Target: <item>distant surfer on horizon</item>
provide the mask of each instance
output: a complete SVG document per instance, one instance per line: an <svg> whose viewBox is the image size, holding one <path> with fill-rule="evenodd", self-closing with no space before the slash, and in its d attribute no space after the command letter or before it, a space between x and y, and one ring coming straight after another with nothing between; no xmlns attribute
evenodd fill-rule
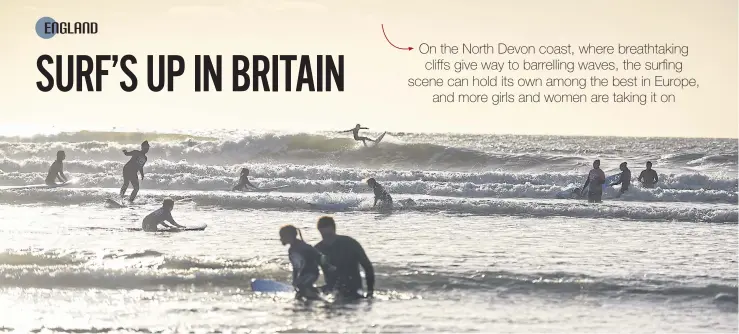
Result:
<svg viewBox="0 0 739 334"><path fill-rule="evenodd" d="M369 178L367 181L368 186L371 187L374 193L374 199L373 208L377 206L378 201L382 202L380 208L387 210L393 208L393 203L392 198L386 190L373 178Z"/></svg>
<svg viewBox="0 0 739 334"><path fill-rule="evenodd" d="M163 202L162 207L154 211L149 214L143 219L142 226L142 230L146 232L158 232L158 225L162 225L168 228L185 228L185 226L180 225L175 222L171 214L172 209L173 211L174 201L171 199L165 199ZM173 225L171 226L164 223L166 221Z"/></svg>
<svg viewBox="0 0 739 334"><path fill-rule="evenodd" d="M302 235L296 227L292 225L286 225L279 229L280 242L284 245L290 245L288 252L288 256L293 268L292 275L292 283L296 290L296 298L303 297L309 300L316 300L320 299L317 288L313 286L319 276L319 263L328 270L336 270L328 261L327 257L312 246L304 242ZM300 239L297 238L300 234Z"/></svg>
<svg viewBox="0 0 739 334"><path fill-rule="evenodd" d="M249 169L247 168L242 168L240 175L240 177L237 185L232 188L232 191L241 190L245 190L246 186L249 186L255 189L258 189L255 185L251 184L249 180L248 181Z"/></svg>
<svg viewBox="0 0 739 334"><path fill-rule="evenodd" d="M619 177L619 180L611 184L610 186L621 184L621 189L620 187L619 194L615 197L619 197L629 189L631 181L631 173L627 166L627 162L622 162L619 167L622 172Z"/></svg>
<svg viewBox="0 0 739 334"><path fill-rule="evenodd" d="M356 124L356 126L352 129L338 132L341 133L345 133L352 132L354 140L363 142L364 146L367 146L366 140L367 141L375 142L376 141L367 137L359 136L359 131L364 129L365 130L369 130L369 128L365 127L361 127L361 125L360 124Z"/></svg>
<svg viewBox="0 0 739 334"><path fill-rule="evenodd" d="M593 168L589 173L585 183L583 186L583 192L587 189L588 193L588 202L593 203L598 203L602 202L603 186L602 186L605 182L605 176L604 172L600 168L600 160L596 159L593 163Z"/></svg>
<svg viewBox="0 0 739 334"><path fill-rule="evenodd" d="M658 180L658 175L656 171L652 169L652 164L649 160L646 163L646 169L641 172L638 178L638 180L644 188L654 188Z"/></svg>
<svg viewBox="0 0 739 334"><path fill-rule="evenodd" d="M318 219L317 228L323 239L315 246L317 250L328 257L328 261L336 270L324 270L325 285L322 289L324 293L337 292L340 298L347 299L372 298L374 292L375 280L375 275L373 266L359 242L349 236L337 235L335 221L331 216L324 216ZM362 289L362 279L359 269L360 265L364 269L367 286L366 296L360 295L358 291Z"/></svg>
<svg viewBox="0 0 739 334"><path fill-rule="evenodd" d="M64 150L57 151L56 159L49 168L47 176L44 182L48 185L56 185L56 181L57 177L62 183L67 182L67 179L63 172L63 161L66 157Z"/></svg>
<svg viewBox="0 0 739 334"><path fill-rule="evenodd" d="M141 145L141 150L128 151L124 149L123 152L125 156L131 156L130 160L125 165L123 169L123 185L120 191L120 196L123 198L130 182L133 188L133 190L129 198L129 202L133 202L139 190L139 181L137 177L140 172L142 181L144 178L144 172L143 168L147 161L146 153L148 153L150 147L148 141L144 141Z"/></svg>

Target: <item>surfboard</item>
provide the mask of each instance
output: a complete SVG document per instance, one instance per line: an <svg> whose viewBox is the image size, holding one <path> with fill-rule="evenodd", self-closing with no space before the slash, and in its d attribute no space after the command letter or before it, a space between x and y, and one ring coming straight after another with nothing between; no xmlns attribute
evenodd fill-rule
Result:
<svg viewBox="0 0 739 334"><path fill-rule="evenodd" d="M376 138L374 143L373 147L378 145L382 140L387 132L383 132L381 135Z"/></svg>
<svg viewBox="0 0 739 334"><path fill-rule="evenodd" d="M291 286L284 283L272 280L262 279L251 279L251 287L254 292L269 293L289 292L293 292L296 290Z"/></svg>
<svg viewBox="0 0 739 334"><path fill-rule="evenodd" d="M617 173L609 176L605 179L605 183L603 185L603 190L604 190L608 187L614 182L616 182L619 180L621 173Z"/></svg>
<svg viewBox="0 0 739 334"><path fill-rule="evenodd" d="M111 198L108 198L104 201L107 206L115 208L120 208L133 207L138 205L142 203L135 203L127 202L129 201L123 202L124 201L119 202Z"/></svg>
<svg viewBox="0 0 739 334"><path fill-rule="evenodd" d="M36 189L51 189L71 185L77 182L77 181L78 180L74 179L63 183L57 183L53 185L41 184L30 185L22 186L8 186L0 187L0 189L7 190L13 190Z"/></svg>
<svg viewBox="0 0 739 334"><path fill-rule="evenodd" d="M290 185L283 185L281 186L270 187L264 188L255 188L254 191L271 191L280 189L288 187Z"/></svg>
<svg viewBox="0 0 739 334"><path fill-rule="evenodd" d="M313 209L318 210L337 211L344 210L348 208L348 205L340 203L319 204L315 203L307 203L310 208Z"/></svg>
<svg viewBox="0 0 739 334"><path fill-rule="evenodd" d="M166 229L161 229L156 232L175 232L196 231L204 231L208 225L204 224L200 226L188 226L184 229L180 228ZM138 227L139 228L129 228L126 230L133 231L142 231L142 228Z"/></svg>

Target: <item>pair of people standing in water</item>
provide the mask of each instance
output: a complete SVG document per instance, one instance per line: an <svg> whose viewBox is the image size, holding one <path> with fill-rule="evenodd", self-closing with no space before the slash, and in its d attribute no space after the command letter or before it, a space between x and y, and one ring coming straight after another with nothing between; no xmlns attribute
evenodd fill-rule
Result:
<svg viewBox="0 0 739 334"><path fill-rule="evenodd" d="M128 201L133 202L136 197L140 187L139 186L138 174L141 173L141 180L144 180L144 172L143 168L147 161L146 153L148 153L150 147L148 141L144 141L141 145L141 149L132 151L123 150L124 155L132 157L124 166L123 171L123 184L120 191L120 196L124 197L129 184L133 186L133 190ZM50 186L57 185L56 180L63 182L69 181L63 172L63 162L66 158L65 152L61 150L57 152L57 157L50 167L46 178L45 183Z"/></svg>

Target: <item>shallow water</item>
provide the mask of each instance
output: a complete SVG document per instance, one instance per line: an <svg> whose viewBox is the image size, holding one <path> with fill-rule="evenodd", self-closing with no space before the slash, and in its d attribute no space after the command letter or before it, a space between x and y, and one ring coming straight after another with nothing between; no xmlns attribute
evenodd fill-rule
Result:
<svg viewBox="0 0 739 334"><path fill-rule="evenodd" d="M388 134L379 149L366 149L347 139L325 135L235 133L168 135L145 133L81 132L30 138L0 138L0 305L0 331L100 333L105 332L554 332L737 332L737 140L721 140ZM262 295L251 292L250 280L257 277L289 282L287 251L278 240L277 231L284 223L298 225L309 244L319 242L315 221L324 213L336 216L339 232L358 239L374 264L377 277L375 299L354 304L300 303L288 295ZM613 198L617 190L608 188L600 205L556 197L581 183L593 158L601 158L607 175L623 160L629 161L634 177L642 170L640 164L651 159L661 176L658 188L645 189L636 184L622 198ZM117 196L124 148L131 149L145 137L153 144L137 205L117 209L104 206L104 199ZM174 218L183 225L209 225L205 232L149 233L130 231L167 196L176 200ZM67 151L66 172L77 181L73 186L53 189L16 189L11 187L43 182L46 169L59 148ZM374 213L370 191L362 180L374 176L394 197L396 206L393 214ZM243 166L251 168L252 182L263 187L287 185L278 192L228 192Z"/></svg>
<svg viewBox="0 0 739 334"><path fill-rule="evenodd" d="M183 224L209 224L203 232L161 233L127 232L154 206L108 210L102 204L83 206L0 206L5 248L13 250L3 254L0 303L4 327L19 330L46 327L55 331L115 329L132 331L249 329L268 332L279 331L491 331L641 332L660 331L699 332L734 332L738 329L736 296L737 282L736 225L727 224L645 222L598 219L490 217L419 213L384 215L368 213L336 213L339 231L359 240L374 263L378 274L376 300L355 305L307 305L291 300L292 295L266 296L252 293L249 287L250 278L272 278L288 282L289 272L285 249L277 239L277 229L283 224L296 224L310 243L320 241L314 226L318 213L253 210L227 210L178 204L174 216Z"/></svg>

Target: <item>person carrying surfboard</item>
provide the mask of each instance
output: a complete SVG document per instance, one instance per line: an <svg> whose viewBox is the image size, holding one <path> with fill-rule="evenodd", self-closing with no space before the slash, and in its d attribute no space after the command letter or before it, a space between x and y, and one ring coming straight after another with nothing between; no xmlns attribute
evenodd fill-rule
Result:
<svg viewBox="0 0 739 334"><path fill-rule="evenodd" d="M604 172L600 168L600 160L596 159L593 163L593 169L589 173L585 183L583 186L583 192L587 189L588 193L588 202L593 203L598 203L602 202L603 187L602 186L605 182L605 176Z"/></svg>
<svg viewBox="0 0 739 334"><path fill-rule="evenodd" d="M256 185L251 184L248 178L249 173L249 169L245 168L242 168L240 175L240 177L237 185L232 188L232 191L241 190L245 190L246 186L249 186L255 189L257 189Z"/></svg>
<svg viewBox="0 0 739 334"><path fill-rule="evenodd" d="M147 161L146 153L148 153L150 147L148 141L144 141L141 145L141 150L128 151L124 149L123 151L124 155L132 157L124 166L123 171L123 185L120 191L120 196L124 198L129 183L133 186L133 190L129 198L129 202L133 202L139 190L139 181L137 177L140 172L142 181L144 178L144 172L143 168Z"/></svg>
<svg viewBox="0 0 739 334"><path fill-rule="evenodd" d="M66 157L64 150L57 151L56 160L52 164L49 169L45 182L48 185L56 185L56 178L63 182L67 182L67 179L63 172L63 161Z"/></svg>
<svg viewBox="0 0 739 334"><path fill-rule="evenodd" d="M158 225L161 225L167 228L187 228L183 226L176 223L171 214L175 202L171 199L164 199L162 207L152 212L145 217L142 222L142 230L146 232L154 232L158 231ZM164 223L166 221L173 225L171 226Z"/></svg>
<svg viewBox="0 0 739 334"><path fill-rule="evenodd" d="M290 245L288 252L288 256L293 268L292 277L292 283L296 290L296 298L303 297L310 300L315 300L319 299L318 290L314 285L318 278L319 274L318 266L321 264L325 270L336 270L333 266L328 263L326 256L308 244L304 242L302 235L297 228L292 225L286 225L279 229L280 242L284 245ZM300 234L300 239L297 238Z"/></svg>
<svg viewBox="0 0 739 334"><path fill-rule="evenodd" d="M373 178L369 178L367 181L368 186L372 187L374 194L374 199L373 208L377 206L378 201L382 202L381 203L381 209L393 209L393 203L392 198L386 190Z"/></svg>
<svg viewBox="0 0 739 334"><path fill-rule="evenodd" d="M619 197L629 189L631 181L631 173L627 166L627 162L622 162L619 167L621 171L622 171L618 180L610 185L611 186L621 184L621 189L620 187L619 194L615 197Z"/></svg>
<svg viewBox="0 0 739 334"><path fill-rule="evenodd" d="M372 298L374 292L375 280L374 268L361 245L354 239L348 236L336 235L336 227L334 219L329 216L322 216L316 224L323 240L314 246L317 250L328 257L328 262L336 269L332 271L323 270L326 284L322 289L324 293L337 292L339 296L345 299ZM358 290L362 290L362 278L359 271L360 266L364 269L367 286L366 296L359 295Z"/></svg>
<svg viewBox="0 0 739 334"><path fill-rule="evenodd" d="M369 130L369 128L365 127L361 127L361 125L360 124L356 124L356 126L352 129L338 132L341 133L345 133L352 132L354 140L363 142L364 146L368 146L367 145L366 141L375 142L375 140L363 136L359 136L359 131L364 129L365 130Z"/></svg>

